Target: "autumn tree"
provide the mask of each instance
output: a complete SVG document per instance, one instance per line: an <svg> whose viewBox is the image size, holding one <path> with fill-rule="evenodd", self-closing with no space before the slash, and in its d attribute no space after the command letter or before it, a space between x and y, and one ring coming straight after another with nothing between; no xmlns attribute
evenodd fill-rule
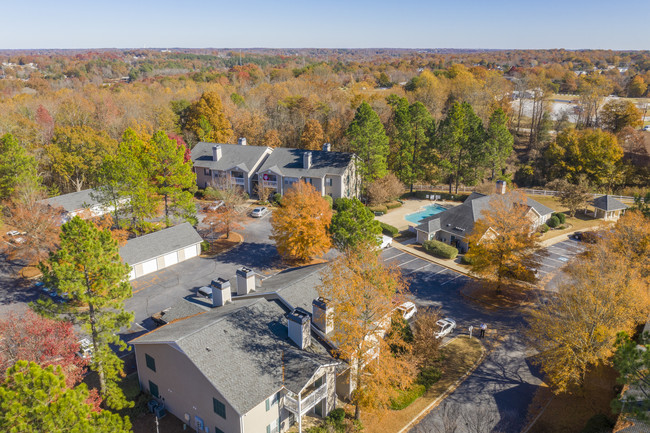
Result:
<svg viewBox="0 0 650 433"><path fill-rule="evenodd" d="M637 212L627 212L611 230L603 233L603 238L591 246L567 268L568 277L560 287L556 297L529 314L527 334L532 347L538 351L537 360L548 377L549 382L556 391L564 391L574 386L581 386L587 371L597 365L608 363L615 347L617 333L624 332L631 334L639 323L645 322L650 311L650 300L648 295L650 288L650 222Z"/></svg>
<svg viewBox="0 0 650 433"><path fill-rule="evenodd" d="M492 173L491 178L494 179L495 175L499 176L503 174L507 159L511 156L513 149L514 139L508 129L508 120L506 115L502 109L498 108L491 115L486 133L487 137L486 144L487 157L488 163Z"/></svg>
<svg viewBox="0 0 650 433"><path fill-rule="evenodd" d="M286 259L305 262L316 256L323 254L328 251L331 245L329 231L332 215L332 211L327 201L323 199L320 193L310 184L301 181L292 185L284 195L281 206L274 211L271 218L272 232L271 239L275 241L279 253Z"/></svg>
<svg viewBox="0 0 650 433"><path fill-rule="evenodd" d="M641 111L632 102L625 100L611 100L602 107L600 114L600 123L603 129L613 133L618 133L627 126L637 128L643 125L642 119L643 115Z"/></svg>
<svg viewBox="0 0 650 433"><path fill-rule="evenodd" d="M609 183L617 170L617 162L623 157L623 151L615 136L607 132L599 130L568 130L559 134L556 139L546 150L544 156L550 167L550 178L560 178L564 177L576 183L583 174L589 181L596 185L605 185Z"/></svg>
<svg viewBox="0 0 650 433"><path fill-rule="evenodd" d="M374 214L356 198L338 198L335 203L336 212L332 217L330 229L334 246L341 251L351 248L356 248L362 245L371 245L376 246L380 245L381 233L381 227L380 222L374 219Z"/></svg>
<svg viewBox="0 0 650 433"><path fill-rule="evenodd" d="M440 327L436 323L441 317L439 309L428 308L423 310L418 311L412 326L413 339L412 344L412 352L416 363L420 371L435 365L439 360L440 339L435 336Z"/></svg>
<svg viewBox="0 0 650 433"><path fill-rule="evenodd" d="M639 75L635 75L628 83L627 96L632 98L636 98L641 97L646 93L648 86L643 77Z"/></svg>
<svg viewBox="0 0 650 433"><path fill-rule="evenodd" d="M219 179L213 186L218 191L218 197L223 201L223 205L214 211L208 210L204 219L204 223L209 225L213 234L226 232L226 238L229 238L232 230L237 230L242 228L241 223L244 218L244 215L240 208L246 202L243 189L235 184L227 176Z"/></svg>
<svg viewBox="0 0 650 433"><path fill-rule="evenodd" d="M114 351L112 345L124 351L128 345L116 334L120 329L127 327L133 319L133 314L124 310L123 302L132 296L132 289L128 281L130 266L121 262L117 242L112 238L110 230L100 230L91 222L75 217L70 221L62 226L59 249L51 253L49 259L40 265L45 285L56 290L59 295L67 294L68 302L54 306L49 302L40 302L36 307L42 312L61 312L71 314L89 337L92 344L93 355L89 367L98 374L100 385L100 394L108 406L117 409L129 406L117 382L123 374L122 368L123 362Z"/></svg>
<svg viewBox="0 0 650 433"><path fill-rule="evenodd" d="M399 344L406 349L405 344L394 339L399 337L398 333L387 334L395 307L407 290L406 284L399 271L394 268L388 268L381 264L377 253L371 247L362 247L356 250L350 249L336 259L322 274L322 282L317 289L320 296L327 299L333 311L334 330L328 336L338 348L338 355L349 363L350 367L347 377L353 389L351 400L355 407L355 417L359 419L361 410L385 408L401 389L406 389L413 381L414 369L409 357L396 355L391 352L391 345Z"/></svg>
<svg viewBox="0 0 650 433"><path fill-rule="evenodd" d="M522 193L510 192L504 195L494 195L490 197L489 207L482 211L480 218L475 222L474 228L467 238L469 250L465 257L470 260L472 272L489 278L496 281L496 292L500 291L504 281L513 282L519 280L534 280L534 270L539 266L537 257L540 246L539 241L533 229L533 222L530 208L527 203L527 199Z"/></svg>
<svg viewBox="0 0 650 433"><path fill-rule="evenodd" d="M29 182L37 182L37 164L35 158L29 155L26 151L11 134L6 134L0 138L0 201L5 200L11 197L17 185Z"/></svg>
<svg viewBox="0 0 650 433"><path fill-rule="evenodd" d="M323 129L321 124L318 120L314 119L308 119L306 122L301 135L300 144L300 149L311 150L320 150L325 140Z"/></svg>
<svg viewBox="0 0 650 433"><path fill-rule="evenodd" d="M185 127L192 132L202 141L221 143L227 143L232 140L233 134L232 127L225 115L223 111L223 106L221 98L217 91L207 91L194 103L188 109L187 121Z"/></svg>
<svg viewBox="0 0 650 433"><path fill-rule="evenodd" d="M384 203L388 201L397 199L404 193L405 189L401 181L392 173L388 173L383 177L372 182L367 187L367 195L371 205L376 205Z"/></svg>
<svg viewBox="0 0 650 433"><path fill-rule="evenodd" d="M280 147L282 146L282 141L278 132L276 129L269 129L264 135L261 143L265 146L273 148Z"/></svg>
<svg viewBox="0 0 650 433"><path fill-rule="evenodd" d="M586 207L588 200L592 197L584 179L579 179L577 183L571 183L564 179L557 179L547 184L547 187L558 192L556 196L559 200L560 204L568 208L570 217L574 217L577 211Z"/></svg>
<svg viewBox="0 0 650 433"><path fill-rule="evenodd" d="M63 189L68 189L72 188L76 191L95 185L97 181L97 175L102 162L105 157L115 152L117 145L116 141L109 137L105 131L97 131L87 126L78 127L62 127L56 128L51 144L45 146L45 153L49 162L49 167L59 186Z"/></svg>
<svg viewBox="0 0 650 433"><path fill-rule="evenodd" d="M131 424L128 417L123 418L106 410L94 411L92 405L86 403L89 394L85 383L72 388L66 384L66 378L60 366L50 366L43 368L34 362L18 361L15 365L8 369L4 380L0 387L0 430L8 432L49 432L53 433L76 432L103 433L124 433L131 432Z"/></svg>
<svg viewBox="0 0 650 433"><path fill-rule="evenodd" d="M638 342L633 339L625 332L621 332L617 337L615 345L616 350L612 360L613 365L620 374L616 381L620 384L626 386L626 391L612 401L612 407L625 416L648 422L648 412L650 408L650 335L646 332L639 336Z"/></svg>
<svg viewBox="0 0 650 433"><path fill-rule="evenodd" d="M171 140L164 132L158 131L152 138L149 144L150 150L152 181L153 191L162 198L164 206L164 215L166 223L169 227L172 216L194 219L196 211L192 194L197 190L196 177L192 170L192 164L184 160L185 149L177 145L177 141Z"/></svg>
<svg viewBox="0 0 650 433"><path fill-rule="evenodd" d="M363 182L370 182L384 176L387 172L387 156L389 152L389 141L379 117L367 102L363 101L358 108L354 118L347 130L346 135L350 142L350 146L352 150L359 158L358 168L359 174Z"/></svg>
<svg viewBox="0 0 650 433"><path fill-rule="evenodd" d="M20 237L20 243L16 240L12 243L6 243L0 248L10 260L23 260L28 263L37 262L47 257L57 244L63 209L50 206L41 202L46 197L40 186L28 180L25 184L18 185L13 198L3 204L4 221L10 225L16 230L23 233Z"/></svg>

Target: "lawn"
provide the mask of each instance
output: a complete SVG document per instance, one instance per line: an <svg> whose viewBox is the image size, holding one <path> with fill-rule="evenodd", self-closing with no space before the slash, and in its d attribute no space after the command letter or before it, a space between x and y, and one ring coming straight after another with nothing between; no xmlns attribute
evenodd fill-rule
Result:
<svg viewBox="0 0 650 433"><path fill-rule="evenodd" d="M565 229L552 229L540 236L542 241L559 236L571 233L575 231L585 231L596 228L605 222L601 219L595 219L588 215L585 215L583 211L578 211L574 217L567 216ZM557 212L566 212L568 209L564 206L562 206L556 198L552 196L542 196L532 195L529 197L536 201L555 210Z"/></svg>
<svg viewBox="0 0 650 433"><path fill-rule="evenodd" d="M442 349L445 358L443 371L441 379L430 388L425 394L403 410L397 411L389 410L380 415L367 413L361 414L365 433L398 432L416 417L426 415L420 413L446 392L449 387L476 365L484 351L480 342L474 338L470 339L466 336L459 336Z"/></svg>

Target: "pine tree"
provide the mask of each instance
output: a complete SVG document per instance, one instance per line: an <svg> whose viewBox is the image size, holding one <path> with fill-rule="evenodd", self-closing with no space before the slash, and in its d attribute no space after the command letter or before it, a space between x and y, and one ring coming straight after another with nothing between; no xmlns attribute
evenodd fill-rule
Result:
<svg viewBox="0 0 650 433"><path fill-rule="evenodd" d="M129 265L122 263L118 250L117 242L113 239L110 230L100 230L92 223L76 216L61 227L60 244L58 251L51 253L49 259L40 265L45 285L55 289L59 295L68 298L68 301L60 305L61 312L72 314L91 340L93 352L90 368L98 373L100 384L100 393L109 407L119 409L129 406L117 382L123 374L122 368L123 362L112 349L111 344L123 351L128 347L117 335L118 330L128 326L133 319L133 314L124 310L123 302L132 296L132 289L128 281ZM38 308L42 311L51 306L40 302Z"/></svg>
<svg viewBox="0 0 650 433"><path fill-rule="evenodd" d="M366 244L378 246L381 235L381 227L379 221L374 219L374 214L356 198L341 198L336 200L336 207L337 213L333 215L330 229L334 245L340 250L344 250L350 248L355 248L362 244Z"/></svg>
<svg viewBox="0 0 650 433"><path fill-rule="evenodd" d="M11 134L6 134L0 138L0 200L9 199L14 192L17 185L28 183L39 184L36 161L33 156L28 155L26 151Z"/></svg>
<svg viewBox="0 0 650 433"><path fill-rule="evenodd" d="M358 108L354 118L347 130L346 134L350 142L350 146L359 158L358 170L363 182L369 182L382 177L387 173L387 163L386 159L389 152L389 141L379 117L367 102L364 101Z"/></svg>
<svg viewBox="0 0 650 433"><path fill-rule="evenodd" d="M5 380L0 386L0 430L4 432L19 433L39 433L43 432L54 433L124 433L131 432L131 424L128 417L123 418L106 410L94 411L92 405L86 403L89 395L85 383L73 388L66 387L66 379L59 366L51 366L44 368L33 362L19 361L8 370Z"/></svg>
<svg viewBox="0 0 650 433"><path fill-rule="evenodd" d="M178 146L176 142L168 137L166 133L160 131L155 133L150 142L152 169L152 184L156 193L163 198L165 221L170 226L170 216L194 219L196 211L192 194L196 191L196 176L192 170L192 164L184 161L184 149Z"/></svg>
<svg viewBox="0 0 650 433"><path fill-rule="evenodd" d="M487 132L487 139L486 143L488 158L493 180L496 174L501 175L507 159L512 153L513 149L514 139L510 133L507 126L507 117L501 108L497 108L490 116Z"/></svg>

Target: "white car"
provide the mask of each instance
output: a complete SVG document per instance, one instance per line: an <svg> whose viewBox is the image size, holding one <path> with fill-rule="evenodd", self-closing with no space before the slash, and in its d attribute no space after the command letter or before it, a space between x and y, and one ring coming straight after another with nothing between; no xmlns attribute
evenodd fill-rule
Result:
<svg viewBox="0 0 650 433"><path fill-rule="evenodd" d="M212 212L216 211L225 204L223 200L219 200L217 201L216 201L207 207L207 210Z"/></svg>
<svg viewBox="0 0 650 433"><path fill-rule="evenodd" d="M404 319L408 320L414 316L417 311L417 307L416 306L413 302L407 301L396 308L401 312Z"/></svg>
<svg viewBox="0 0 650 433"><path fill-rule="evenodd" d="M643 127L643 131L650 131L650 125L647 125Z"/></svg>
<svg viewBox="0 0 650 433"><path fill-rule="evenodd" d="M269 211L267 207L257 207L251 212L251 216L254 218L258 218L262 217L268 213Z"/></svg>
<svg viewBox="0 0 650 433"><path fill-rule="evenodd" d="M393 239L391 237L384 235L382 235L381 244L380 248L383 249L388 248L391 246L392 242Z"/></svg>
<svg viewBox="0 0 650 433"><path fill-rule="evenodd" d="M456 322L452 319L448 318L444 318L437 321L436 323L439 327L439 331L434 334L436 338L441 338L449 334L454 330L456 326Z"/></svg>

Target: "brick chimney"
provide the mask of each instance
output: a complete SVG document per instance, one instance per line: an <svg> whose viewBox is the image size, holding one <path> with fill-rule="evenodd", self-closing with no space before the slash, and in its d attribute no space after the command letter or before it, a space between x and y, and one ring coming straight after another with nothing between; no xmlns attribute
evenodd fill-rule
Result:
<svg viewBox="0 0 650 433"><path fill-rule="evenodd" d="M311 320L308 312L300 308L298 308L287 315L288 325L288 334L291 339L301 350L311 345Z"/></svg>
<svg viewBox="0 0 650 433"><path fill-rule="evenodd" d="M506 182L502 180L500 180L496 182L496 194L502 195L506 194Z"/></svg>
<svg viewBox="0 0 650 433"><path fill-rule="evenodd" d="M213 161L219 161L222 155L222 149L221 145L213 145L212 149L213 155Z"/></svg>
<svg viewBox="0 0 650 433"><path fill-rule="evenodd" d="M250 268L242 267L236 271L237 279L237 295L246 295L255 290L255 274Z"/></svg>
<svg viewBox="0 0 650 433"><path fill-rule="evenodd" d="M243 146L247 145L247 141L245 137L242 137L238 139L238 144Z"/></svg>
<svg viewBox="0 0 650 433"><path fill-rule="evenodd" d="M231 288L229 280L221 278L211 281L213 307L217 307L225 305L227 302L231 302Z"/></svg>
<svg viewBox="0 0 650 433"><path fill-rule="evenodd" d="M304 152L303 157L303 167L304 169L308 169L311 168L312 162L312 152L308 151L309 152Z"/></svg>
<svg viewBox="0 0 650 433"><path fill-rule="evenodd" d="M326 334L332 331L334 327L333 308L329 303L327 299L320 297L312 301L312 314L314 325L319 329Z"/></svg>

